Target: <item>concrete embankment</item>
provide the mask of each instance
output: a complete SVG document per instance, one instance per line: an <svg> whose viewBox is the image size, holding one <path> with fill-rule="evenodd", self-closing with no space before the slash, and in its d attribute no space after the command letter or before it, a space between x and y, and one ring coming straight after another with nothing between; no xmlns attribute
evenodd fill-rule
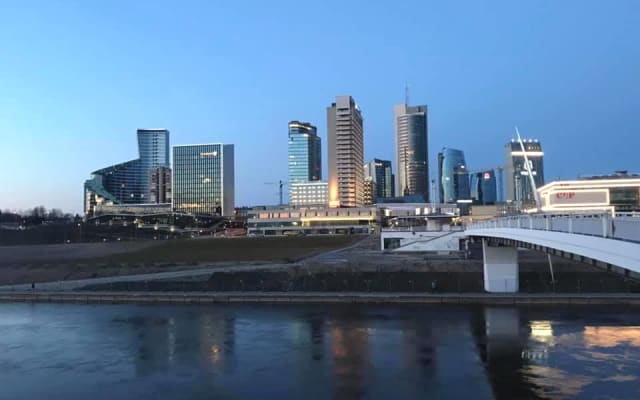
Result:
<svg viewBox="0 0 640 400"><path fill-rule="evenodd" d="M640 305L640 294L601 294L501 294L473 293L462 294L456 293L449 294L397 293L336 293L318 292L314 293L294 292L274 292L266 293L244 292L203 293L191 292L132 292L128 293L118 292L0 292L0 302L57 302L118 304L119 303L142 303L159 304L164 303L187 304L232 303L300 304L307 303L391 304L470 304L493 305Z"/></svg>

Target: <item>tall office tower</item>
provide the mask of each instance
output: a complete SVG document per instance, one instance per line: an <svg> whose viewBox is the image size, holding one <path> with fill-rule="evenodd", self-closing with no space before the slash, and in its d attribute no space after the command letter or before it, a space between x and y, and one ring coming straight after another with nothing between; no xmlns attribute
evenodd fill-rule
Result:
<svg viewBox="0 0 640 400"><path fill-rule="evenodd" d="M497 182L496 175L494 170L489 170L472 174L470 180L471 184L470 193L473 200L474 204L485 205L492 205L498 203L497 188Z"/></svg>
<svg viewBox="0 0 640 400"><path fill-rule="evenodd" d="M337 96L334 103L327 109L327 118L328 140L329 201L330 207L357 207L363 204L364 187L363 152L363 121L360 109L351 96Z"/></svg>
<svg viewBox="0 0 640 400"><path fill-rule="evenodd" d="M297 121L291 121L288 125L288 152L289 190L290 203L292 198L291 185L298 183L304 183L317 181L321 180L321 140L317 133L316 127L310 124Z"/></svg>
<svg viewBox="0 0 640 400"><path fill-rule="evenodd" d="M525 159L520 142L516 140L512 140L505 144L505 169L506 191L506 198L507 202L515 202L519 204L531 204L535 202L535 196L530 181L529 175L525 166ZM543 153L540 141L528 139L523 141L524 146L536 187L541 187L544 183Z"/></svg>
<svg viewBox="0 0 640 400"><path fill-rule="evenodd" d="M150 203L171 203L171 168L167 167L159 167L151 169L150 173L149 180L150 196Z"/></svg>
<svg viewBox="0 0 640 400"><path fill-rule="evenodd" d="M150 189L148 179L151 170L160 167L170 167L169 150L169 138L170 132L166 129L137 129L137 135L141 172L147 179L144 180L143 190L147 198L150 197Z"/></svg>
<svg viewBox="0 0 640 400"><path fill-rule="evenodd" d="M469 176L463 151L444 147L438 155L438 163L440 190L440 201L443 203L454 203L460 200L470 200Z"/></svg>
<svg viewBox="0 0 640 400"><path fill-rule="evenodd" d="M373 197L374 203L377 198L383 198L394 197L394 176L392 172L391 161L376 159L373 160L365 164L364 169L365 181L368 177L376 184L373 193Z"/></svg>
<svg viewBox="0 0 640 400"><path fill-rule="evenodd" d="M234 146L221 144L197 144L195 145L182 145L173 147L173 180L172 207L174 211L197 214L232 216L234 211L235 192L234 177Z"/></svg>
<svg viewBox="0 0 640 400"><path fill-rule="evenodd" d="M420 195L424 197L425 201L429 201L429 176L428 153L428 122L426 105L410 106L406 103L394 106L395 125L396 165L396 195L400 196L415 195Z"/></svg>

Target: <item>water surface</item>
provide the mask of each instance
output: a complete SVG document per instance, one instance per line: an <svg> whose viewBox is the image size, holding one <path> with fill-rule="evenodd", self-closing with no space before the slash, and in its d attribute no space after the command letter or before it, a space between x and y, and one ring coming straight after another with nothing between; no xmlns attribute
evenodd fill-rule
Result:
<svg viewBox="0 0 640 400"><path fill-rule="evenodd" d="M483 399L590 398L640 399L640 316L635 309L471 307L431 306L378 306L160 305L97 305L0 303L0 399L250 399L360 399L464 398Z"/></svg>

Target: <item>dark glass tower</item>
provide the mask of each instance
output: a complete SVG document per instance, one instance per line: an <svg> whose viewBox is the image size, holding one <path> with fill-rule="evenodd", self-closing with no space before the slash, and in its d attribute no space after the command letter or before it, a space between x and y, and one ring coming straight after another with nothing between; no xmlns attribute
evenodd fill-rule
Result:
<svg viewBox="0 0 640 400"><path fill-rule="evenodd" d="M471 176L471 197L475 204L484 205L493 205L498 201L497 196L497 183L495 171L491 170L474 173Z"/></svg>
<svg viewBox="0 0 640 400"><path fill-rule="evenodd" d="M454 203L460 200L470 200L469 176L463 151L444 147L438 155L439 182L440 184L440 201L443 203Z"/></svg>
<svg viewBox="0 0 640 400"><path fill-rule="evenodd" d="M421 195L425 200L429 202L429 186L427 109L427 105L411 106L404 104L394 106L395 122L396 156L396 196Z"/></svg>
<svg viewBox="0 0 640 400"><path fill-rule="evenodd" d="M365 172L365 181L368 178L375 183L375 188L372 194L374 203L377 198L383 198L394 197L394 176L392 172L391 161L376 159L373 160L364 165Z"/></svg>

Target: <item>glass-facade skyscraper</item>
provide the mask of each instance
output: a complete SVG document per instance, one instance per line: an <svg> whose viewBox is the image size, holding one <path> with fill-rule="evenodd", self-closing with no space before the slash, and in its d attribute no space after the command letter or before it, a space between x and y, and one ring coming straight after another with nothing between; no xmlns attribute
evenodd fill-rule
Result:
<svg viewBox="0 0 640 400"><path fill-rule="evenodd" d="M440 201L443 203L454 203L460 200L470 200L469 175L463 151L444 147L438 155L439 184L440 188Z"/></svg>
<svg viewBox="0 0 640 400"><path fill-rule="evenodd" d="M139 153L140 165L142 172L146 171L147 179L143 181L143 191L146 195L146 197L150 197L150 187L151 171L156 168L161 167L170 167L169 150L169 131L165 129L137 129L137 137Z"/></svg>
<svg viewBox="0 0 640 400"><path fill-rule="evenodd" d="M92 216L96 205L121 204L142 204L151 202L150 183L152 170L158 167L169 167L169 131L165 129L138 129L137 136L139 158L110 166L94 171L84 185L84 211L86 216Z"/></svg>
<svg viewBox="0 0 640 400"><path fill-rule="evenodd" d="M495 171L491 170L473 173L470 178L471 186L470 191L471 197L473 200L474 204L485 205L492 205L498 203L497 188L497 181Z"/></svg>
<svg viewBox="0 0 640 400"><path fill-rule="evenodd" d="M297 121L291 121L288 125L288 167L290 191L290 203L292 199L291 185L298 183L304 183L318 181L322 179L321 164L321 140L317 133L316 127L310 124Z"/></svg>
<svg viewBox="0 0 640 400"><path fill-rule="evenodd" d="M395 124L396 160L397 169L396 174L396 194L400 196L419 195L423 197L425 201L429 201L429 176L428 153L428 121L426 105L410 106L406 104L399 104L394 107Z"/></svg>
<svg viewBox="0 0 640 400"><path fill-rule="evenodd" d="M369 179L374 182L374 189L371 194L374 203L377 198L385 198L394 197L394 176L392 172L391 161L376 159L373 160L365 164L364 167L365 180Z"/></svg>
<svg viewBox="0 0 640 400"><path fill-rule="evenodd" d="M520 141L513 140L505 144L505 169L506 191L506 198L507 202L515 202L520 205L527 204L531 204L535 202L535 198L533 190L525 163L524 155ZM544 155L540 141L528 139L523 141L524 146L536 187L538 188L544 185L544 172L543 157Z"/></svg>
<svg viewBox="0 0 640 400"><path fill-rule="evenodd" d="M200 215L214 215L233 216L235 204L234 165L234 146L221 144L198 144L196 145L182 145L173 147L172 207L174 211Z"/></svg>

